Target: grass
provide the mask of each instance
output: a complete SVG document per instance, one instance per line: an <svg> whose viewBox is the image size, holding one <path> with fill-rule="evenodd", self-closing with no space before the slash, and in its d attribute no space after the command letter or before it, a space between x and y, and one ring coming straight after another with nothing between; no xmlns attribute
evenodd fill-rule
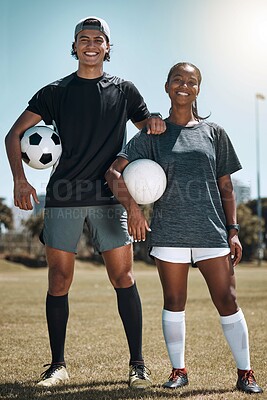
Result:
<svg viewBox="0 0 267 400"><path fill-rule="evenodd" d="M156 269L141 263L135 263L135 274L143 305L143 350L146 364L152 371L153 387L145 391L132 391L127 386L128 362L128 350L121 322L118 316L115 293L108 280L104 267L77 261L75 276L70 295L70 315L66 345L66 359L71 379L68 385L47 390L36 388L35 383L42 371L42 365L50 362L50 356L45 316L45 301L47 282L47 269L34 269L0 259L0 300L1 304L0 317L0 399L39 400L45 399L62 400L131 400L135 399L156 400L186 399L199 400L241 400L249 397L235 390L236 374L235 365L222 333L217 313L211 301L203 279L197 269L190 269L188 302L186 312L187 331L186 354L186 363L189 373L190 386L174 391L161 388L161 384L167 379L171 369L161 330L162 293ZM257 380L265 390L264 395L253 395L253 399L267 399L267 342L266 338L267 326L267 264L260 268L256 266L242 264L236 269L239 303L245 314L249 329L252 366L256 374Z"/></svg>

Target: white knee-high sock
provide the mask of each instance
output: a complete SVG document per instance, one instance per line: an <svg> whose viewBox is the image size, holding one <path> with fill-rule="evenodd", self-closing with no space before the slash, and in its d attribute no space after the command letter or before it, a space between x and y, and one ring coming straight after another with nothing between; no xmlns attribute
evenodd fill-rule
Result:
<svg viewBox="0 0 267 400"><path fill-rule="evenodd" d="M236 363L238 369L245 370L251 370L250 363L249 340L248 334L248 330L245 318L241 309L233 315L227 316L221 316L220 318L223 331L226 339L229 345Z"/></svg>
<svg viewBox="0 0 267 400"><path fill-rule="evenodd" d="M177 368L181 369L185 368L185 362L184 358L185 352L185 311L179 312L174 312L163 309L162 314L162 325L163 333L167 349L171 363L173 368Z"/></svg>

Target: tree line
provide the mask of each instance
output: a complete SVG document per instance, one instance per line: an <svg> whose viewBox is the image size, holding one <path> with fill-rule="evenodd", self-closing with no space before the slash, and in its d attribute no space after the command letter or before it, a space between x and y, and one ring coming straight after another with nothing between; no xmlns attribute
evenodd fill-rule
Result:
<svg viewBox="0 0 267 400"><path fill-rule="evenodd" d="M0 198L0 252L7 254L17 251L21 248L23 253L27 253L31 256L44 258L44 250L38 239L43 223L43 214L36 215L32 215L26 220L22 221L22 232L16 232L13 228L13 218L12 209L5 204L3 198ZM262 219L259 225L259 219L257 215L257 200L252 200L238 205L237 210L238 223L240 224L240 230L239 235L243 248L243 261L251 261L258 258L258 247L259 227L261 225L263 241L263 258L267 260L267 253L266 249L267 239L267 198L262 198ZM88 229L85 225L82 239L79 248L78 257L92 259L96 258L90 238ZM152 262L147 253L147 242L134 243L135 258L147 262ZM143 205L142 208L148 221L152 215L153 205ZM11 241L14 245L12 249ZM25 246L22 245L25 241Z"/></svg>

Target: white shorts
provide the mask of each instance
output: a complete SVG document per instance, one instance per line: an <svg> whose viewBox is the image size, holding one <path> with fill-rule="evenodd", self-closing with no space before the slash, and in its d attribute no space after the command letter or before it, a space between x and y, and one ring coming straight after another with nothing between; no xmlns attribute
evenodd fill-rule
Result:
<svg viewBox="0 0 267 400"><path fill-rule="evenodd" d="M224 256L230 253L230 248L193 248L159 247L152 247L150 254L154 257L163 261L175 263L191 263L191 261L196 264L196 262L213 258Z"/></svg>

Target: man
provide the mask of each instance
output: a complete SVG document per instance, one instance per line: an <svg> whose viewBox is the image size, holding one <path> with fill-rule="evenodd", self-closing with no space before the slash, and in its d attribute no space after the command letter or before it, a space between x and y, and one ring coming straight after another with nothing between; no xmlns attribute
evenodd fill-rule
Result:
<svg viewBox="0 0 267 400"><path fill-rule="evenodd" d="M140 298L134 280L132 266L132 239L127 232L127 216L125 210L112 195L105 182L104 175L108 167L115 159L125 141L126 123L130 118L138 129L147 128L147 133L158 134L165 130L165 125L161 118L154 117L149 113L141 95L132 83L103 72L103 62L110 59L110 30L107 23L99 17L87 17L78 23L75 30L72 53L78 60L78 70L71 74L39 90L29 102L28 106L15 123L6 137L6 148L14 180L14 204L21 209L32 210L32 199L38 203L36 191L28 182L25 176L21 160L20 137L27 129L43 120L48 125L53 125L61 137L63 152L58 164L54 169L47 186L44 225L41 239L45 245L49 270L48 277L48 291L46 301L46 312L52 359L48 369L43 374L39 386L52 386L64 383L69 380L64 357L64 348L68 315L68 292L73 278L75 255L85 221L88 225L95 248L101 253L107 269L108 276L117 294L118 308L124 327L130 351L130 361L129 386L135 388L146 388L151 384L142 354L142 315Z"/></svg>

